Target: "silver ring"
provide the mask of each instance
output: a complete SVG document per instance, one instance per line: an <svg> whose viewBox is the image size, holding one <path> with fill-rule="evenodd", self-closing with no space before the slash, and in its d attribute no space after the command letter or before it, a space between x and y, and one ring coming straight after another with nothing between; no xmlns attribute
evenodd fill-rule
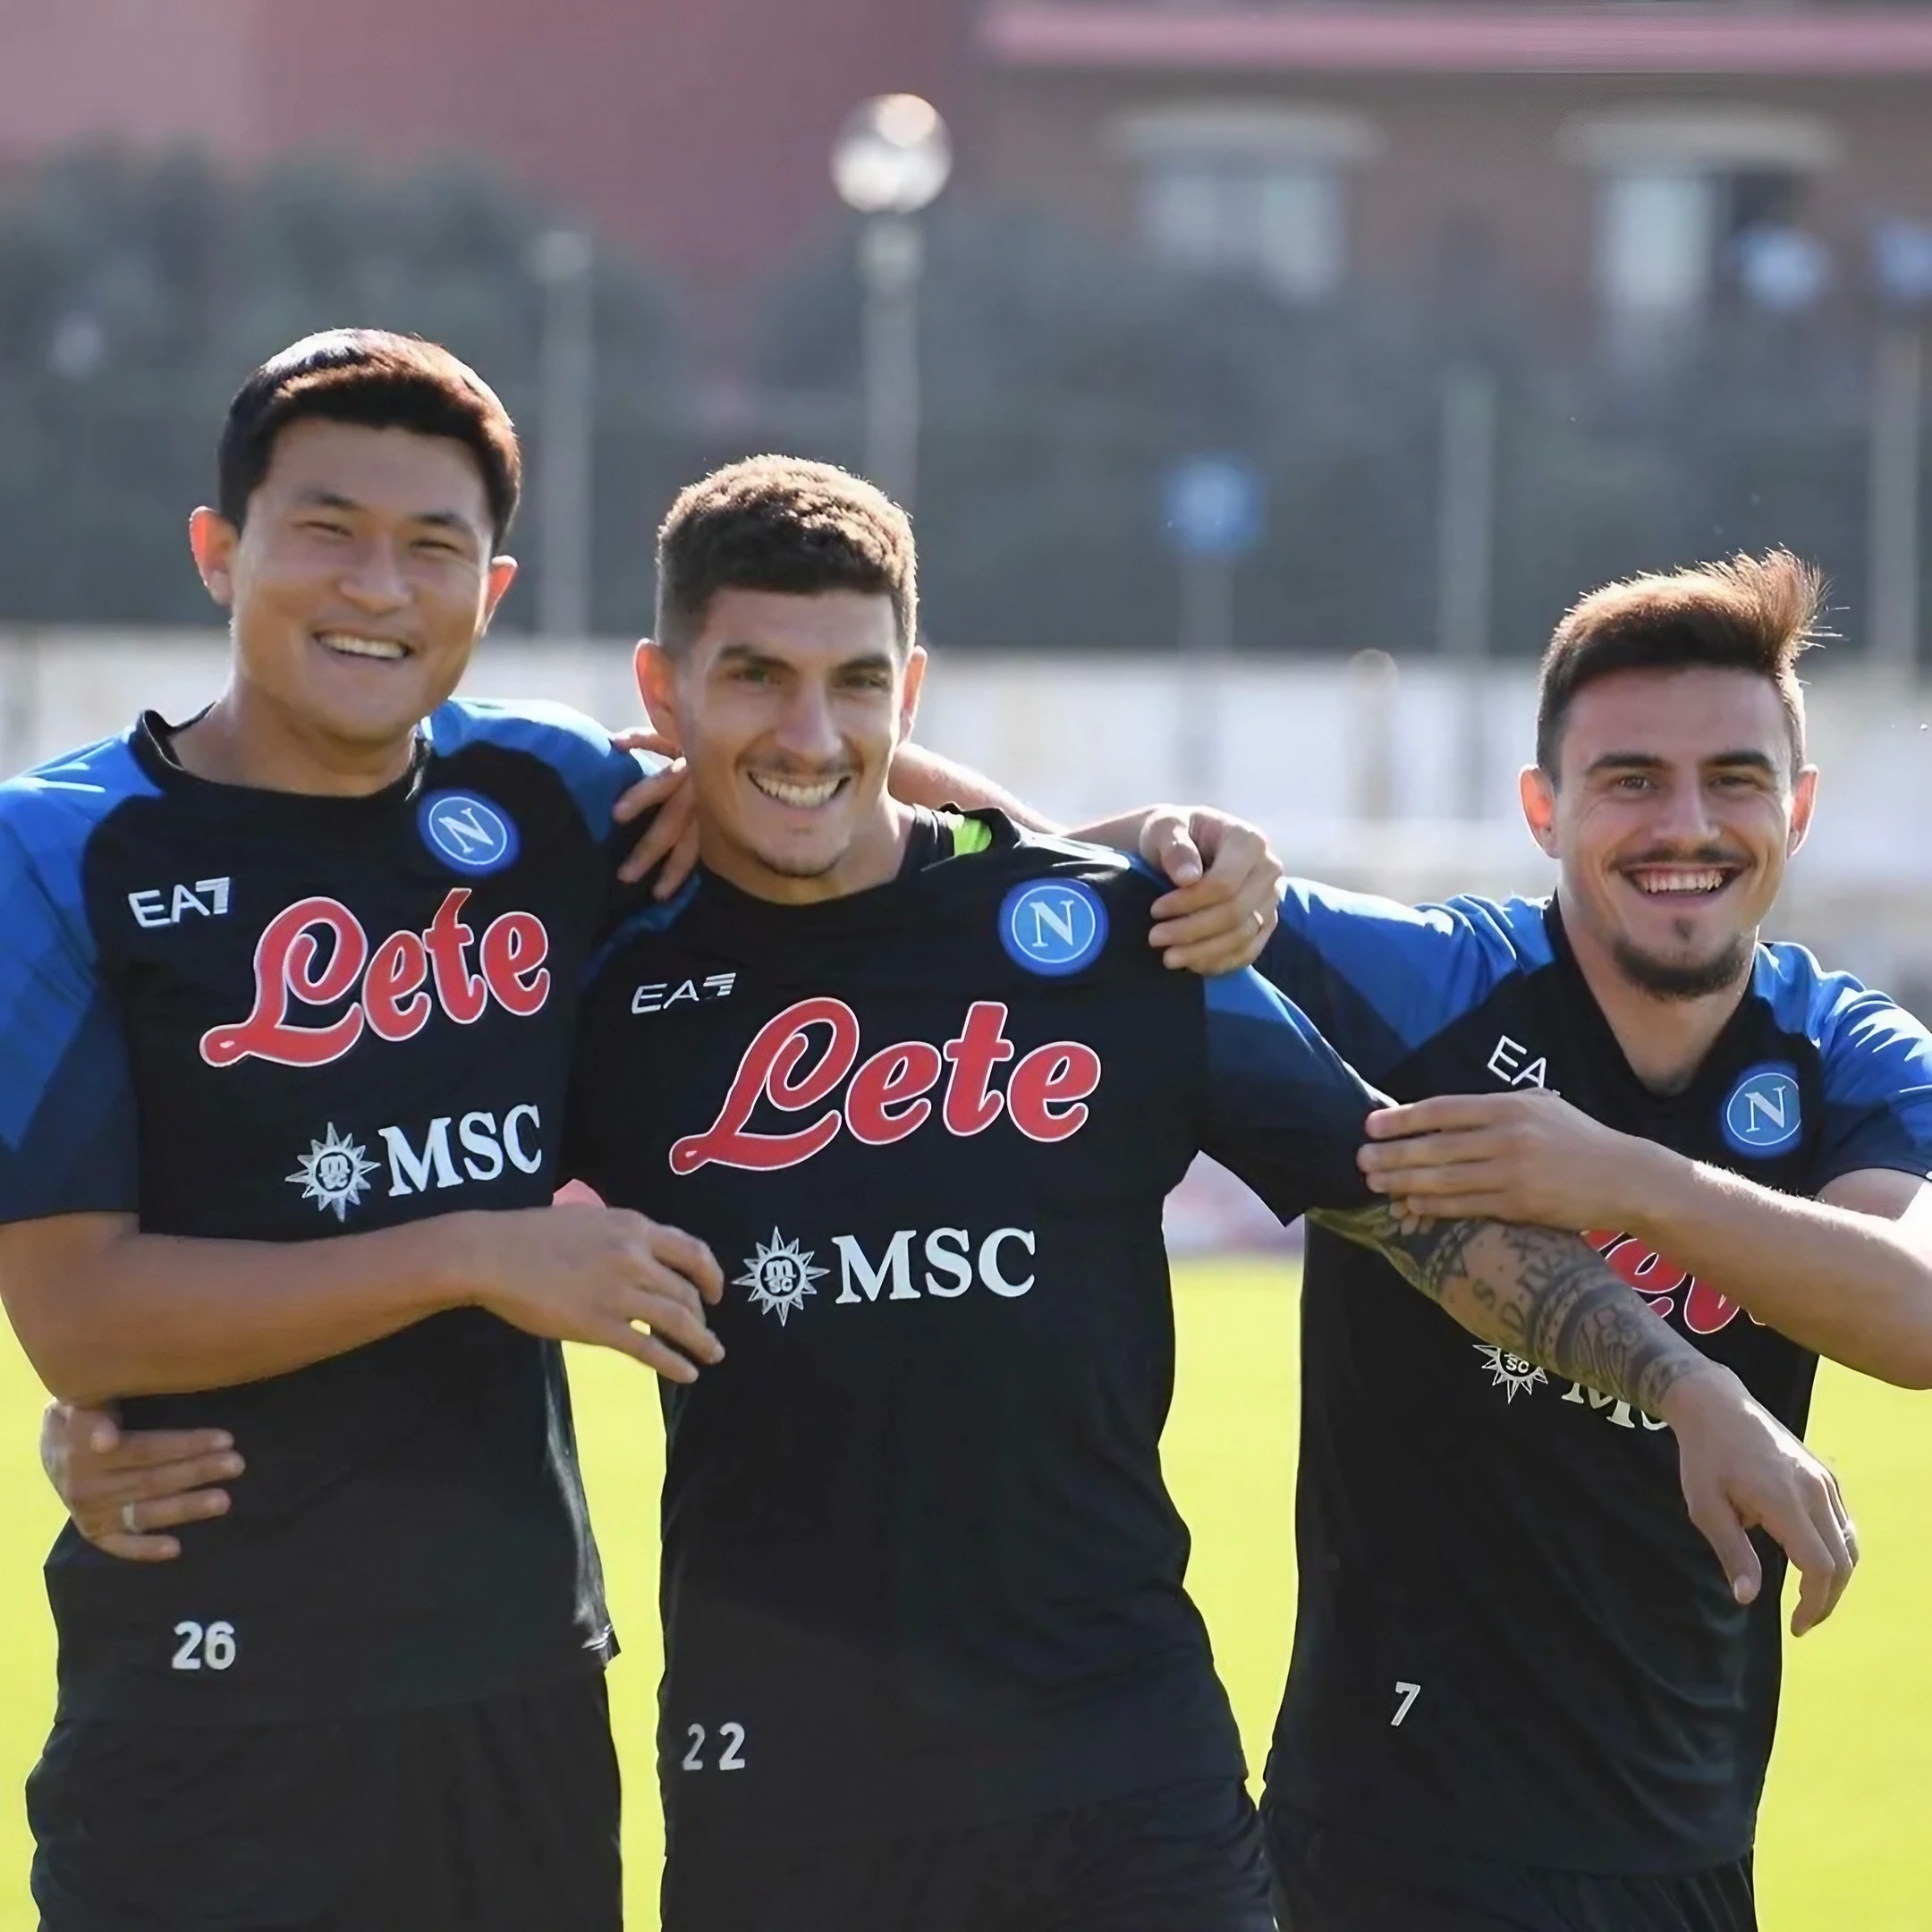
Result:
<svg viewBox="0 0 1932 1932"><path fill-rule="evenodd" d="M135 1519L136 1502L125 1501L120 1507L119 1518L123 1532L131 1535L140 1533Z"/></svg>

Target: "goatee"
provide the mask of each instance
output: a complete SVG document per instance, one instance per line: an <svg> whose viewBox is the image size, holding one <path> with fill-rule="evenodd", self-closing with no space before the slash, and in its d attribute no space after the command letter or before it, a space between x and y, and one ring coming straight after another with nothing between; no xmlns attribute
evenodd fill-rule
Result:
<svg viewBox="0 0 1932 1932"><path fill-rule="evenodd" d="M1751 936L1739 934L1716 953L1705 961L1679 962L1657 959L1620 938L1612 950L1616 967L1631 984L1657 999L1678 1001L1696 1000L1732 988L1748 970L1753 949Z"/></svg>

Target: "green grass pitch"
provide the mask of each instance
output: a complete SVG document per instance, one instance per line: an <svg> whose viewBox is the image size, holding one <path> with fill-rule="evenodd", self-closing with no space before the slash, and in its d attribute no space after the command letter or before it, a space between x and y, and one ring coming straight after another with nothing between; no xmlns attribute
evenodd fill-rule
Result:
<svg viewBox="0 0 1932 1932"><path fill-rule="evenodd" d="M1759 1840L1765 1932L1924 1932L1932 1919L1925 1896L1927 1819L1932 1801L1932 1405L1840 1372L1826 1371L1812 1438L1841 1471L1865 1542L1865 1569L1836 1620L1792 1649L1781 1741ZM1190 1267L1180 1271L1181 1374L1165 1451L1171 1482L1195 1531L1194 1587L1258 1765L1288 1653L1291 1623L1295 1299L1292 1275L1282 1267L1246 1263ZM655 1392L645 1372L614 1355L580 1353L572 1366L585 1459L616 1614L627 1647L611 1681L627 1780L631 1926L653 1928L659 1837L650 1743L655 1675L656 1507L661 1448ZM37 1564L58 1518L33 1454L37 1386L12 1346L0 1355L0 1588L4 1664L0 1698L0 1932L29 1932L35 1921L25 1894L28 1842L17 1792L44 1733L51 1700L52 1647Z"/></svg>

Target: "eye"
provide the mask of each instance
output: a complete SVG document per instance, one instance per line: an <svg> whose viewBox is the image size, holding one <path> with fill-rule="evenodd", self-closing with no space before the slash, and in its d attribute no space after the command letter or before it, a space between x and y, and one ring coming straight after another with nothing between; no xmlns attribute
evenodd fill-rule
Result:
<svg viewBox="0 0 1932 1932"><path fill-rule="evenodd" d="M1613 789L1626 795L1637 795L1654 790L1656 782L1648 773L1628 772L1618 775L1613 782Z"/></svg>
<svg viewBox="0 0 1932 1932"><path fill-rule="evenodd" d="M459 557L464 555L462 547L452 539L438 538L425 538L417 540L414 547L417 550L442 557Z"/></svg>
<svg viewBox="0 0 1932 1932"><path fill-rule="evenodd" d="M338 521L326 518L309 518L302 520L300 528L310 534L331 538L346 538L352 534L347 525Z"/></svg>

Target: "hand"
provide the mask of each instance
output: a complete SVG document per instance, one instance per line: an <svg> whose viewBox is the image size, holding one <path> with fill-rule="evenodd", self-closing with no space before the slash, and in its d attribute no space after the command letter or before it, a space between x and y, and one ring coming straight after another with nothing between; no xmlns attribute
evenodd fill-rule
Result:
<svg viewBox="0 0 1932 1932"><path fill-rule="evenodd" d="M1154 902L1150 943L1164 952L1164 964L1172 969L1220 975L1253 963L1277 925L1284 870L1262 832L1245 822L1208 809L1160 808L1148 816L1140 842L1140 856L1178 887Z"/></svg>
<svg viewBox="0 0 1932 1932"><path fill-rule="evenodd" d="M630 1355L674 1383L697 1379L696 1362L716 1364L724 1352L704 1321L704 1304L722 1299L723 1276L708 1247L691 1236L626 1210L574 1204L463 1216L470 1241L458 1265L476 1302L513 1326L547 1338L598 1344Z"/></svg>
<svg viewBox="0 0 1932 1932"><path fill-rule="evenodd" d="M1365 1126L1371 1140L1359 1151L1358 1163L1373 1191L1389 1197L1407 1229L1424 1218L1501 1220L1576 1230L1628 1227L1658 1156L1656 1147L1602 1125L1554 1093L1528 1089L1509 1093L1438 1097L1371 1113Z"/></svg>
<svg viewBox="0 0 1932 1932"><path fill-rule="evenodd" d="M137 1562L165 1562L181 1555L177 1538L157 1532L225 1514L230 1506L229 1494L218 1485L241 1474L246 1466L225 1430L122 1431L112 1413L55 1401L44 1411L40 1440L42 1467L83 1537L109 1555Z"/></svg>
<svg viewBox="0 0 1932 1932"><path fill-rule="evenodd" d="M1714 1364L1675 1383L1663 1404L1663 1417L1678 1438L1682 1487L1693 1521L1717 1554L1740 1604L1754 1602L1762 1585L1762 1568L1747 1531L1760 1527L1784 1549L1802 1580L1790 1629L1798 1637L1829 1617L1852 1579L1859 1556L1856 1533L1833 1473L1754 1400L1732 1371Z"/></svg>
<svg viewBox="0 0 1932 1932"><path fill-rule="evenodd" d="M616 822L627 825L655 807L657 812L642 838L619 869L619 877L629 884L645 877L655 866L663 866L651 895L659 902L672 897L687 880L697 863L699 848L694 795L688 781L688 768L674 741L640 726L614 735L613 742L623 750L652 753L669 760L662 770L630 787L616 801L612 816Z"/></svg>

